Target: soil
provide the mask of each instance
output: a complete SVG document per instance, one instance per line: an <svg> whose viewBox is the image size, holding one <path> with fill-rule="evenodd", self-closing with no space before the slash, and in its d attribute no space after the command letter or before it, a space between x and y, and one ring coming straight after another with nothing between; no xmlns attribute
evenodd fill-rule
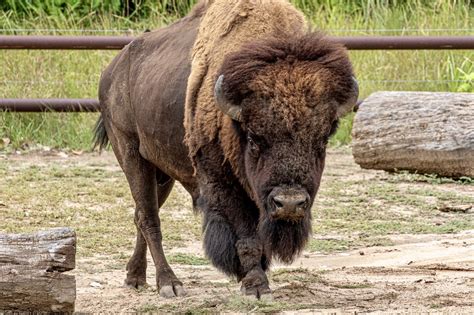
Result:
<svg viewBox="0 0 474 315"><path fill-rule="evenodd" d="M271 276L274 301L312 307L299 310L317 313L346 313L385 312L392 311L398 313L431 312L429 313L447 312L473 314L474 308L474 232L467 232L456 235L423 235L423 237L404 235L398 246L362 248L355 251L341 252L329 255L306 253L289 267L276 264L272 270ZM154 283L154 271L150 268L147 281L151 286L141 290L133 290L121 287L125 274L123 270L110 270L103 266L108 262L106 257L95 257L91 259L79 259L75 272L77 281L77 295L76 310L80 312L92 312L105 311L118 312L142 310L145 304L155 310L163 309L171 311L194 310L219 311L220 306L239 294L239 285L210 266L173 265L174 271L187 287L187 297L168 300L158 296ZM200 251L200 244L194 244L185 250L192 252ZM91 269L89 265L94 265L97 269ZM149 260L149 267L154 265Z"/></svg>
<svg viewBox="0 0 474 315"><path fill-rule="evenodd" d="M350 251L341 251L329 254L304 252L290 267L275 263L270 274L274 302L248 301L240 297L239 284L225 276L210 265L187 265L173 264L174 271L184 284L187 291L187 297L171 299L161 298L157 293L152 260L148 262L147 287L136 290L125 288L123 282L125 275L123 260L115 261L113 257L107 256L78 257L75 270L71 273L76 276L77 286L76 312L159 312L163 311L178 312L220 312L310 312L316 314L349 314L379 312L408 313L474 313L474 231L464 231L456 234L390 235L393 246L360 248ZM339 166L328 173L330 177L345 173L343 167L351 169L351 176L368 178L380 176L383 172L358 169L348 152L335 151L328 154L328 163ZM117 164L111 153L100 156L85 154L78 157L71 156L67 159L86 164L100 163L101 167L117 168ZM28 155L8 156L8 159L30 163L48 163L48 159L54 160L59 158L53 155ZM203 256L201 243L197 240L186 243L186 247L171 250ZM472 195L474 191L472 186L462 186L463 193ZM445 185L446 190L460 189L458 185Z"/></svg>

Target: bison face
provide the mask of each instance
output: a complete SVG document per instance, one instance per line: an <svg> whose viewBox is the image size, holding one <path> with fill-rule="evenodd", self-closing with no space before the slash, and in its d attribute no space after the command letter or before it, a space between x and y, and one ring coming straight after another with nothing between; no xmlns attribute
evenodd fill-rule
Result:
<svg viewBox="0 0 474 315"><path fill-rule="evenodd" d="M237 105L228 100L222 92L222 85L225 84L223 75L217 80L215 91L217 104L223 112L232 118L240 139L240 165L251 195L260 210L259 234L266 243L266 248L270 253L285 262L289 262L302 250L311 231L311 208L319 186L324 166L326 147L329 137L336 129L341 106L347 106L329 98L324 98L296 78L287 75L287 81L269 85L273 79L260 74L259 81L254 81L252 88L254 92L250 93ZM353 83L353 91L349 93L347 102L355 103L357 85Z"/></svg>
<svg viewBox="0 0 474 315"><path fill-rule="evenodd" d="M272 221L285 221L293 223L297 223L310 217L310 208L318 187L324 163L324 143L313 148L308 136L285 130L268 123L268 118L259 117L261 113L255 113L242 127L242 132L245 136L243 163L245 167L246 178L250 186L256 202L265 217Z"/></svg>

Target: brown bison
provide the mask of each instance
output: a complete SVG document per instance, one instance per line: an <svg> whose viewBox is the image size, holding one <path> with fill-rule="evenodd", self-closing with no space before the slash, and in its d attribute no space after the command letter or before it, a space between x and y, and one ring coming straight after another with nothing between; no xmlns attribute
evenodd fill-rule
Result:
<svg viewBox="0 0 474 315"><path fill-rule="evenodd" d="M105 146L109 140L128 181L136 204L135 221L137 228L136 248L127 266L126 284L133 287L144 285L146 277L146 248L150 249L156 269L156 281L161 295L167 297L184 295L184 288L167 262L163 252L159 211L177 179L190 194L195 208L203 213L204 252L216 267L242 282L242 292L259 298L270 293L266 272L273 257L289 264L303 248L311 231L311 209L322 175L328 138L336 130L338 119L353 107L357 98L358 89L346 51L342 46L317 33L309 33L304 17L285 0L208 0L199 2L188 16L165 28L144 34L124 48L103 73L100 83L99 95L102 114L96 128L96 145Z"/></svg>

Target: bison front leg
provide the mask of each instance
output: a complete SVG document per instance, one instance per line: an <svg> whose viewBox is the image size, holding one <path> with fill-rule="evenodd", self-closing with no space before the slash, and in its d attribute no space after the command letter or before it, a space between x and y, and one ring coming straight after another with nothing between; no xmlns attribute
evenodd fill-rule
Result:
<svg viewBox="0 0 474 315"><path fill-rule="evenodd" d="M223 164L220 158L221 151L214 142L201 149L197 157L197 170L200 195L197 201L197 206L204 212L204 246L206 254L214 265L228 275L236 277L242 284L242 294L263 298L271 293L265 272L268 268L270 257L266 257L263 250L263 244L258 237L258 225L260 214L258 208L237 179L228 163Z"/></svg>
<svg viewBox="0 0 474 315"><path fill-rule="evenodd" d="M260 240L253 238L244 238L237 241L236 246L238 255L243 271L244 276L242 282L241 290L244 295L250 296L254 296L260 299L271 299L271 291L269 287L269 283L266 275L264 269L266 269L268 264L264 255L263 254L263 246Z"/></svg>
<svg viewBox="0 0 474 315"><path fill-rule="evenodd" d="M215 266L230 276L236 276L238 280L242 282L241 290L244 295L264 299L271 297L271 292L265 271L268 267L269 261L264 254L262 242L256 236L256 221L249 213L249 208L235 208L236 205L244 206L242 203L242 197L234 200L229 193L225 199L229 204L214 208L204 207L203 210L205 214L204 229L204 245L207 255L213 264ZM222 209L230 210L230 215L225 212Z"/></svg>

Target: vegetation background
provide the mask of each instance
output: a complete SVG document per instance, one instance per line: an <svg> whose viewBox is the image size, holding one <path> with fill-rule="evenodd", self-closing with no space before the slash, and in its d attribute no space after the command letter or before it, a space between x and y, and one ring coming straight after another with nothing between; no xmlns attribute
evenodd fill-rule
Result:
<svg viewBox="0 0 474 315"><path fill-rule="evenodd" d="M0 35L138 35L145 30L162 27L185 15L197 0L106 0L2 0L0 4ZM334 36L373 35L466 35L474 33L474 2L466 0L291 0L295 5L305 13L316 29L321 29ZM98 81L101 72L117 53L116 51L50 51L0 50L0 98L96 98ZM386 90L451 91L474 92L474 56L472 51L421 51L354 51L350 52L360 84L362 98L375 91ZM26 150L39 145L72 150L90 150L93 126L98 114L82 113L52 113L34 114L0 113L0 151ZM353 114L343 120L337 133L331 140L332 145L349 144Z"/></svg>

